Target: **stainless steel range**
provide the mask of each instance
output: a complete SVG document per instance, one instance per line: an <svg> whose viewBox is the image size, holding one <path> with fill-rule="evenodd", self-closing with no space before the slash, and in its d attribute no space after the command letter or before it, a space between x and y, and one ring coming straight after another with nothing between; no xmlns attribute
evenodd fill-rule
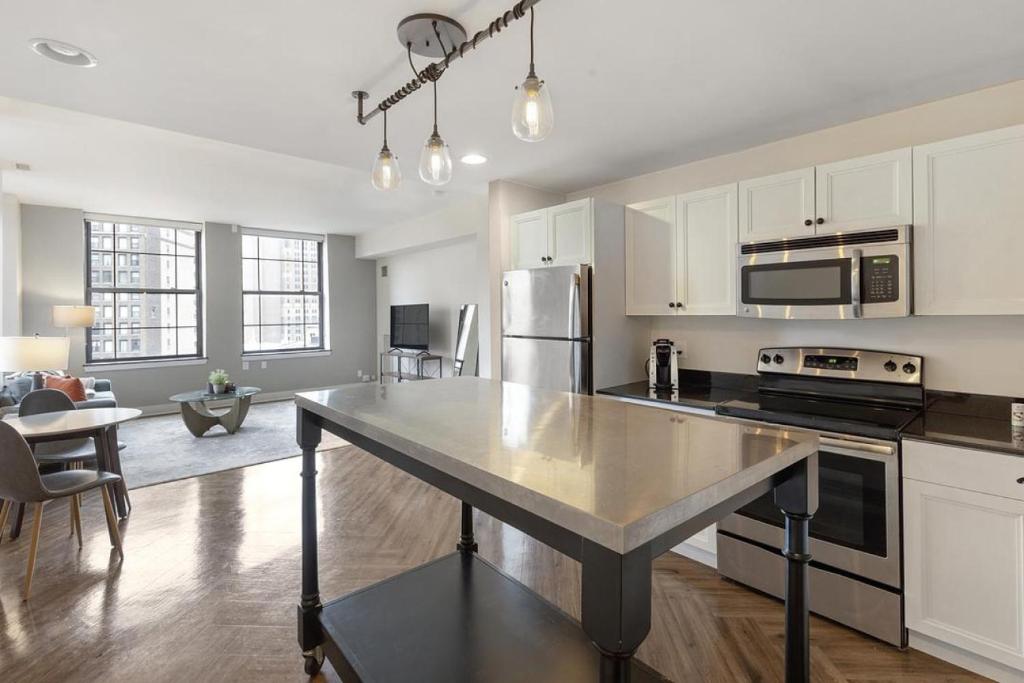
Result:
<svg viewBox="0 0 1024 683"><path fill-rule="evenodd" d="M923 405L923 358L904 354L836 348L772 348L759 351L757 365L760 381L757 399L720 403L715 412L732 417L806 428L819 433L821 446L819 460L819 508L811 524L811 611L900 647L906 646L903 610L899 430L915 417ZM721 575L782 598L785 564L780 552L783 541L783 520L770 499L762 497L718 525L718 567Z"/></svg>

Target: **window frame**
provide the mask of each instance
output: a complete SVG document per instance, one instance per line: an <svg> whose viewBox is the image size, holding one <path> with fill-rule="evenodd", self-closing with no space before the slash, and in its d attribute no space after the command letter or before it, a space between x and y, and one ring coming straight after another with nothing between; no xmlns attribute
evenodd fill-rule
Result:
<svg viewBox="0 0 1024 683"><path fill-rule="evenodd" d="M289 354L301 354L323 352L327 351L325 332L324 253L325 241L306 234L297 233L293 235L285 233L267 234L255 229L243 230L242 237L250 236L257 239L257 257L246 257L242 248L241 264L243 271L243 280L241 290L242 316L242 356L247 357ZM258 306L260 322L256 324L245 324L245 297L255 295L308 297L314 294L303 289L296 291L265 290L261 289L245 289L244 278L245 261L254 261L256 265L257 287L259 287L260 261L274 261L282 263L297 263L301 266L311 262L304 259L305 249L300 252L304 255L301 260L259 257L260 238L275 239L296 240L315 243L317 247L317 289L316 293L319 313L317 322L319 345L279 349L246 350L245 335L247 328L257 328L261 334L264 327L287 327L287 324L262 324L262 306ZM305 303L303 303L302 327L306 328ZM303 285L305 284L305 269L302 267Z"/></svg>
<svg viewBox="0 0 1024 683"><path fill-rule="evenodd" d="M84 218L85 246L85 305L93 305L93 293L114 295L111 303L114 335L110 342L111 350L107 352L105 343L101 353L114 353L114 358L93 358L93 328L86 328L85 345L85 366L115 365L203 359L204 349L203 281L202 274L203 243L201 230L165 221L112 216L92 217ZM168 228L176 230L193 232L195 237L195 288L157 288L133 286L119 286L116 277L111 276L111 281L94 286L92 280L92 222L140 226L154 228ZM121 293L139 295L154 294L194 295L196 304L196 353L181 354L118 357L117 331L118 327L118 297ZM102 254L110 253L112 264L117 264L117 254L142 253L159 256L166 255L120 249L115 228L114 234L110 235L110 249L104 249L102 243L96 251ZM178 236L175 232L175 284L177 285ZM178 331L192 326L175 324L172 329ZM100 272L117 272L118 266L112 265L110 271L105 271L101 264ZM130 299L124 306L141 305ZM103 317L97 314L97 319L102 325ZM130 329L144 329L138 325L133 325ZM176 323L178 314L176 298L175 305ZM130 254L127 259L130 265L132 259Z"/></svg>

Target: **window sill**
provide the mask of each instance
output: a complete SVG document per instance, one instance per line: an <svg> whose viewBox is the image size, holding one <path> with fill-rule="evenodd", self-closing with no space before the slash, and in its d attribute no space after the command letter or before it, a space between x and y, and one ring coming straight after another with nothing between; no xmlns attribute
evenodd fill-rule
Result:
<svg viewBox="0 0 1024 683"><path fill-rule="evenodd" d="M100 372L168 368L167 367L204 365L208 363L208 358L181 358L161 360L129 361L101 362L95 362L91 364L86 364L83 369L91 372L96 371Z"/></svg>
<svg viewBox="0 0 1024 683"><path fill-rule="evenodd" d="M252 362L262 360L276 360L306 358L330 356L332 352L328 349L323 350L314 350L292 351L257 353L242 353L241 357L243 361Z"/></svg>

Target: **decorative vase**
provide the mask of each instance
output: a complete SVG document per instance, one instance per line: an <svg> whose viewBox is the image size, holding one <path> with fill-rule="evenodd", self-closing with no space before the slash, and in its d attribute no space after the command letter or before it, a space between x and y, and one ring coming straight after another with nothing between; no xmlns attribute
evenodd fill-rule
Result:
<svg viewBox="0 0 1024 683"><path fill-rule="evenodd" d="M213 384L213 394L221 394L225 393L226 385L224 384Z"/></svg>

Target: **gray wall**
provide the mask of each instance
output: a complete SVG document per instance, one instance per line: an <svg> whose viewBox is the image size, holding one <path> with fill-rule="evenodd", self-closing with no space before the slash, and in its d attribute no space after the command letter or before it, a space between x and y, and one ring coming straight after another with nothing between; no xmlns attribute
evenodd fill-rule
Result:
<svg viewBox="0 0 1024 683"><path fill-rule="evenodd" d="M242 370L241 234L226 224L206 223L203 234L205 345L206 364L122 370L102 369L84 370L84 330L74 330L69 371L75 375L111 378L120 404L135 407L164 405L171 394L204 386L209 370L223 367L237 383L261 387L266 392L282 392L358 381L357 371L376 372L376 291L374 262L354 258L355 239L349 236L329 235L326 244L330 355L267 361L267 369L254 360L248 370ZM85 272L84 218L82 210L28 205L22 205L22 229L23 324L24 334L63 335L64 330L52 328L51 305L84 302Z"/></svg>

